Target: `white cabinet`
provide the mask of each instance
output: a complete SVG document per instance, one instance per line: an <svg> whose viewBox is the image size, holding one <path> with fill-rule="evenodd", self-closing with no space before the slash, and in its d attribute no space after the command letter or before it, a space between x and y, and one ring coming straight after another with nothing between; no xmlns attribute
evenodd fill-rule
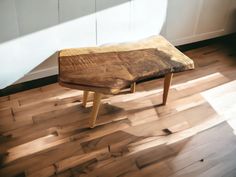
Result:
<svg viewBox="0 0 236 177"><path fill-rule="evenodd" d="M104 44L114 42L119 42L129 40L131 33L130 20L131 22L131 15L130 0L96 0L97 22L97 43L100 44Z"/></svg>
<svg viewBox="0 0 236 177"><path fill-rule="evenodd" d="M61 41L61 47L59 48L66 48L96 45L96 25L95 4L95 0L60 0L59 3L59 10L60 24L58 28L59 37Z"/></svg>
<svg viewBox="0 0 236 177"><path fill-rule="evenodd" d="M236 19L233 16L233 8L232 10L233 2L235 5L235 0L169 0L168 7L168 12L166 26L166 36L173 44L178 45L195 42L220 36L224 35L229 33L229 28L233 29L232 28L232 21Z"/></svg>
<svg viewBox="0 0 236 177"><path fill-rule="evenodd" d="M185 38L193 35L194 33L195 28L200 6L199 0L191 0L191 4L188 0L169 0L168 7L168 11L166 24L167 26L166 33L166 37L171 40L176 39Z"/></svg>
<svg viewBox="0 0 236 177"><path fill-rule="evenodd" d="M159 34L162 29L166 17L167 3L168 0L97 0L97 9L96 7L97 15L97 38L98 44L102 44L116 42L122 42L131 40L138 39L153 35Z"/></svg>
<svg viewBox="0 0 236 177"><path fill-rule="evenodd" d="M134 38L145 38L143 37L159 34L163 27L166 17L167 4L168 0L132 0L132 21L131 23L133 28L132 31L132 35L134 35Z"/></svg>
<svg viewBox="0 0 236 177"><path fill-rule="evenodd" d="M21 35L29 34L30 33L45 29L47 28L58 24L58 1L56 0L15 0L16 9L17 13L19 29Z"/></svg>
<svg viewBox="0 0 236 177"><path fill-rule="evenodd" d="M231 33L236 32L236 0L231 0L231 4L230 6L228 19L226 25L226 33Z"/></svg>
<svg viewBox="0 0 236 177"><path fill-rule="evenodd" d="M59 11L60 23L63 23L72 20L78 19L95 13L95 7L96 3L95 0L85 0L87 1L81 0L59 0Z"/></svg>
<svg viewBox="0 0 236 177"><path fill-rule="evenodd" d="M12 39L16 38L19 34L18 33L17 16L16 13L14 0L0 0L0 43L5 42Z"/></svg>
<svg viewBox="0 0 236 177"><path fill-rule="evenodd" d="M231 4L231 0L204 0L202 3L202 7L200 13L199 22L198 20L196 34L208 33L213 32L219 31L224 31L224 30L226 26L227 18L229 13L229 9Z"/></svg>
<svg viewBox="0 0 236 177"><path fill-rule="evenodd" d="M21 77L27 75L27 79L35 79L48 76L56 73L57 69L56 60L55 56L44 62L50 56L58 50L65 48L99 45L109 43L127 41L161 33L175 45L180 45L194 42L236 32L236 0L0 0L0 51L1 55L0 62L4 64L0 68L0 88L3 88L11 84ZM28 74L34 67L38 67L29 74ZM44 63L38 66L43 61Z"/></svg>

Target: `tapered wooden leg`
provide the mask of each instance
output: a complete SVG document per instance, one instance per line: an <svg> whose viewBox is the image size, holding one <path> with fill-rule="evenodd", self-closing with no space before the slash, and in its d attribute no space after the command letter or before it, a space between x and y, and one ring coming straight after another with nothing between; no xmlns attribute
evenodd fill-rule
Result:
<svg viewBox="0 0 236 177"><path fill-rule="evenodd" d="M89 93L89 91L84 91L83 94L83 102L82 103L83 107L86 107L88 97Z"/></svg>
<svg viewBox="0 0 236 177"><path fill-rule="evenodd" d="M134 82L131 86L131 93L135 93L136 89L136 82Z"/></svg>
<svg viewBox="0 0 236 177"><path fill-rule="evenodd" d="M101 101L102 95L101 93L95 92L94 96L93 105L91 117L89 123L89 124L92 129L95 125L99 109Z"/></svg>
<svg viewBox="0 0 236 177"><path fill-rule="evenodd" d="M166 105L168 95L170 86L171 85L172 77L173 77L173 73L169 73L165 75L164 81L164 85L163 98L163 105Z"/></svg>

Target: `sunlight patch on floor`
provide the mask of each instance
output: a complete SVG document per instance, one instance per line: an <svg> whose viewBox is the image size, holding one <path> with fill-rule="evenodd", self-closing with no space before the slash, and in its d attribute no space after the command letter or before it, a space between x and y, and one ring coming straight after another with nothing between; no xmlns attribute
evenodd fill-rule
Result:
<svg viewBox="0 0 236 177"><path fill-rule="evenodd" d="M220 78L224 78L225 76L218 72L208 75L195 79L188 81L184 83L178 84L173 85L171 88L175 88L177 90L181 90L195 86L198 86L198 84L203 82L215 80Z"/></svg>
<svg viewBox="0 0 236 177"><path fill-rule="evenodd" d="M228 123L235 131L236 133L236 80L231 82L230 82L214 88L201 93L201 94L209 103L221 117L222 115Z"/></svg>

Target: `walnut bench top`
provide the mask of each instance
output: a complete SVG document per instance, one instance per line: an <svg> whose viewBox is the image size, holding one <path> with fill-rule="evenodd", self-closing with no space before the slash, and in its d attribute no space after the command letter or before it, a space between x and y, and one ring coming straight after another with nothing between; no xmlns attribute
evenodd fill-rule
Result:
<svg viewBox="0 0 236 177"><path fill-rule="evenodd" d="M168 73L182 72L187 70L194 69L194 64L192 60L177 49L161 36L155 36L135 42L126 43L106 46L60 50L59 55L59 83L68 87L91 91L98 91L104 93L118 93L121 89L129 87L132 83L142 81L142 80L155 78L163 76Z"/></svg>

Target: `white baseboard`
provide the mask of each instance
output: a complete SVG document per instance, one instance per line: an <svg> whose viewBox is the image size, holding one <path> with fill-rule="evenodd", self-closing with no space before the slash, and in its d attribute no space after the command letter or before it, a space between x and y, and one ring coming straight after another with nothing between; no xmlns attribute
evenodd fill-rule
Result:
<svg viewBox="0 0 236 177"><path fill-rule="evenodd" d="M16 82L14 83L16 84L29 81L37 79L46 77L58 74L58 66L55 66L48 68L35 71L31 72L27 74L22 78Z"/></svg>

